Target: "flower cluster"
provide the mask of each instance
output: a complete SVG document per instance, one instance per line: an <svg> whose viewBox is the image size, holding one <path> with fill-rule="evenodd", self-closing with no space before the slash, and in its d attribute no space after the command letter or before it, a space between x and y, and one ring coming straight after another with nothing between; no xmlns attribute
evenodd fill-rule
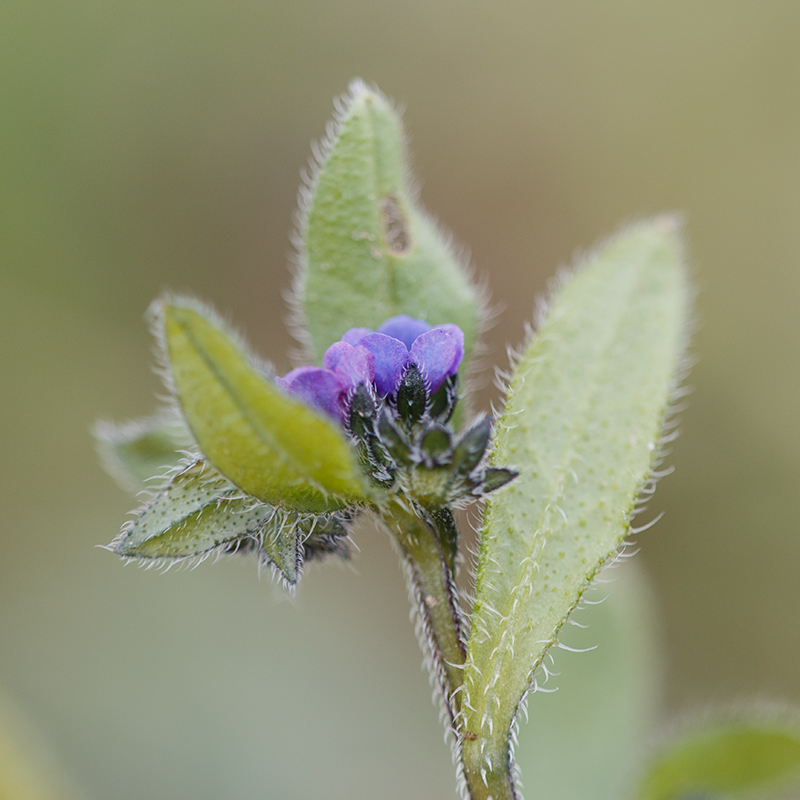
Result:
<svg viewBox="0 0 800 800"><path fill-rule="evenodd" d="M374 331L367 328L354 328L347 331L340 340L329 347L324 356L323 367L304 366L294 369L278 381L287 391L343 423L348 421L350 401L355 390L362 384L372 391L377 399L395 396L412 364L421 376L428 397L434 396L447 379L455 376L464 354L464 334L458 326L451 324L432 326L425 322L405 315L389 318Z"/></svg>
<svg viewBox="0 0 800 800"><path fill-rule="evenodd" d="M515 471L482 466L492 431L491 420L482 417L458 435L448 423L457 405L456 378L464 353L464 334L454 323L435 326L403 314L386 320L376 331L365 328L352 328L326 350L322 367L301 366L278 380L285 390L341 422L353 439L363 469L378 486L406 496L419 506L433 510L485 495L514 478Z"/></svg>

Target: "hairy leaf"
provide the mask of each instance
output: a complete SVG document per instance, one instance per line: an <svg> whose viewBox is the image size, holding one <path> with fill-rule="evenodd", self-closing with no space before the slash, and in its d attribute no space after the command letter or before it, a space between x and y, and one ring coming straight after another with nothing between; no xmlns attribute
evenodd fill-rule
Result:
<svg viewBox="0 0 800 800"><path fill-rule="evenodd" d="M179 419L165 416L155 416L118 425L113 423L103 422L97 424L94 433L103 463L107 470L125 488L136 490L146 486L146 480L164 474L166 469L176 466L182 457L182 451L192 448L194 444L191 435L183 422Z"/></svg>
<svg viewBox="0 0 800 800"><path fill-rule="evenodd" d="M456 323L465 333L466 364L477 338L481 303L447 237L443 235L420 206L409 180L404 137L399 116L383 95L357 80L343 99L305 200L300 228L300 270L297 277L296 304L308 337L312 359L319 364L327 347L351 327L375 328L394 314L407 314L433 324Z"/></svg>
<svg viewBox="0 0 800 800"><path fill-rule="evenodd" d="M681 800L692 797L725 800L736 798L762 798L776 791L782 793L791 788L800 789L800 723L797 719L791 720L784 715L756 714L710 723L686 733L662 752L650 766L637 797L641 800Z"/></svg>
<svg viewBox="0 0 800 800"><path fill-rule="evenodd" d="M353 451L342 430L333 422L297 399L289 396L256 368L243 350L210 314L189 301L169 300L157 309L163 329L172 384L185 419L202 453L218 471L245 492L268 504L283 505L304 511L322 511L369 499L369 495Z"/></svg>
<svg viewBox="0 0 800 800"><path fill-rule="evenodd" d="M177 558L199 555L225 543L257 531L276 511L271 507L243 496L234 486L211 470L202 462L197 462L175 476L169 485L157 495L125 529L114 549L122 556L146 558Z"/></svg>
<svg viewBox="0 0 800 800"><path fill-rule="evenodd" d="M614 555L627 533L635 502L652 471L684 341L687 291L683 257L675 220L663 217L629 228L602 246L557 294L537 335L525 348L514 370L492 457L494 463L519 469L520 477L487 503L481 542L472 626L466 665L464 698L465 760L468 772L504 775L507 767L509 730L517 710L548 647L597 571Z"/></svg>

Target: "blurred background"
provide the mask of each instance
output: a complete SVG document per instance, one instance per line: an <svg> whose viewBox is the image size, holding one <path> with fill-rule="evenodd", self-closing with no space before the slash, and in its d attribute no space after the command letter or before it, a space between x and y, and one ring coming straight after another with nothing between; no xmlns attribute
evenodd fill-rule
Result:
<svg viewBox="0 0 800 800"><path fill-rule="evenodd" d="M143 311L162 289L190 290L233 318L260 352L286 371L291 340L284 326L290 238L299 174L332 111L332 99L359 75L401 104L424 203L465 247L503 312L488 337L494 363L505 365L505 343L516 344L554 269L625 222L669 208L683 211L698 296L692 397L669 462L677 467L650 503L665 519L637 539L657 611L646 628L659 639L660 717L750 697L800 703L800 545L797 484L800 472L798 291L800 287L800 5L793 2L554 2L303 0L4 1L0 8L0 695L12 728L48 751L47 769L68 776L78 798L120 798L455 798L452 769L420 663L397 559L384 535L360 529L354 561L311 568L291 601L248 561L228 561L164 575L128 567L98 546L112 539L133 503L99 467L89 432L96 417L120 420L152 412L159 391ZM484 408L496 394L489 386L479 396Z"/></svg>

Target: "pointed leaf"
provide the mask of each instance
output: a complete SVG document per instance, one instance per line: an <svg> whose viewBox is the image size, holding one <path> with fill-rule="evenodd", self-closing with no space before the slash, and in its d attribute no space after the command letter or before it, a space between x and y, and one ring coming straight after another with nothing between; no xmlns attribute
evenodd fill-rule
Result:
<svg viewBox="0 0 800 800"><path fill-rule="evenodd" d="M146 486L147 479L165 474L166 470L177 465L186 450L195 446L191 435L181 419L162 415L129 422L121 425L105 422L97 423L94 433L103 464L107 470L124 488L138 490Z"/></svg>
<svg viewBox="0 0 800 800"><path fill-rule="evenodd" d="M197 462L178 474L166 488L156 496L126 528L115 546L115 552L127 557L152 558L181 558L198 555L209 551L222 544L255 532L276 512L274 508L245 497L231 484L209 469L203 462Z"/></svg>
<svg viewBox="0 0 800 800"><path fill-rule="evenodd" d="M392 316L406 314L432 324L455 323L465 334L467 359L475 344L481 311L481 302L447 236L442 234L420 206L409 181L405 143L399 116L382 94L357 80L343 99L306 197L300 228L300 268L296 288L296 306L308 335L312 359L320 365L325 349L351 328L362 327L373 329Z"/></svg>
<svg viewBox="0 0 800 800"><path fill-rule="evenodd" d="M519 703L529 688L533 673L567 617L600 567L612 557L629 530L631 511L651 472L684 343L687 290L682 251L674 219L664 217L633 226L604 245L559 291L537 336L525 347L511 379L506 408L499 422L492 463L520 469L519 477L489 501L485 515L477 575L474 609L465 673L465 760L468 771L505 775L508 759L508 733Z"/></svg>
<svg viewBox="0 0 800 800"><path fill-rule="evenodd" d="M173 300L164 303L160 309L169 366L175 393L186 421L202 453L217 470L245 492L270 505L284 504L303 511L321 511L368 499L369 495L353 451L342 430L330 420L297 399L289 396L256 368L243 350L210 314L189 301Z"/></svg>
<svg viewBox="0 0 800 800"><path fill-rule="evenodd" d="M785 715L771 715L755 713L704 725L684 734L680 739L670 744L651 764L638 795L639 800L681 800L692 797L725 800L736 798L762 798L775 792L783 793L791 788L800 789L800 722Z"/></svg>

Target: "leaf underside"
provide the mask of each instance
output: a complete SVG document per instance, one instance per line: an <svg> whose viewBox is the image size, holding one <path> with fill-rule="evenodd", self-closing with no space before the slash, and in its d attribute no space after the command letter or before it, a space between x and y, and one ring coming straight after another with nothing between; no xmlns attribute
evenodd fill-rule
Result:
<svg viewBox="0 0 800 800"><path fill-rule="evenodd" d="M169 485L162 490L125 529L114 550L122 556L145 558L180 558L200 555L225 543L254 532L268 520L275 509L245 497L233 486L200 461L191 465L175 476Z"/></svg>
<svg viewBox="0 0 800 800"><path fill-rule="evenodd" d="M682 250L674 218L662 217L629 228L599 248L556 294L538 333L521 354L508 387L507 406L499 422L492 462L520 470L519 478L488 501L482 535L472 625L465 672L464 721L468 736L463 745L467 762L491 770L504 770L508 752L508 734L518 706L531 684L535 670L565 620L598 570L615 554L627 533L634 505L653 468L684 342L687 290Z"/></svg>

